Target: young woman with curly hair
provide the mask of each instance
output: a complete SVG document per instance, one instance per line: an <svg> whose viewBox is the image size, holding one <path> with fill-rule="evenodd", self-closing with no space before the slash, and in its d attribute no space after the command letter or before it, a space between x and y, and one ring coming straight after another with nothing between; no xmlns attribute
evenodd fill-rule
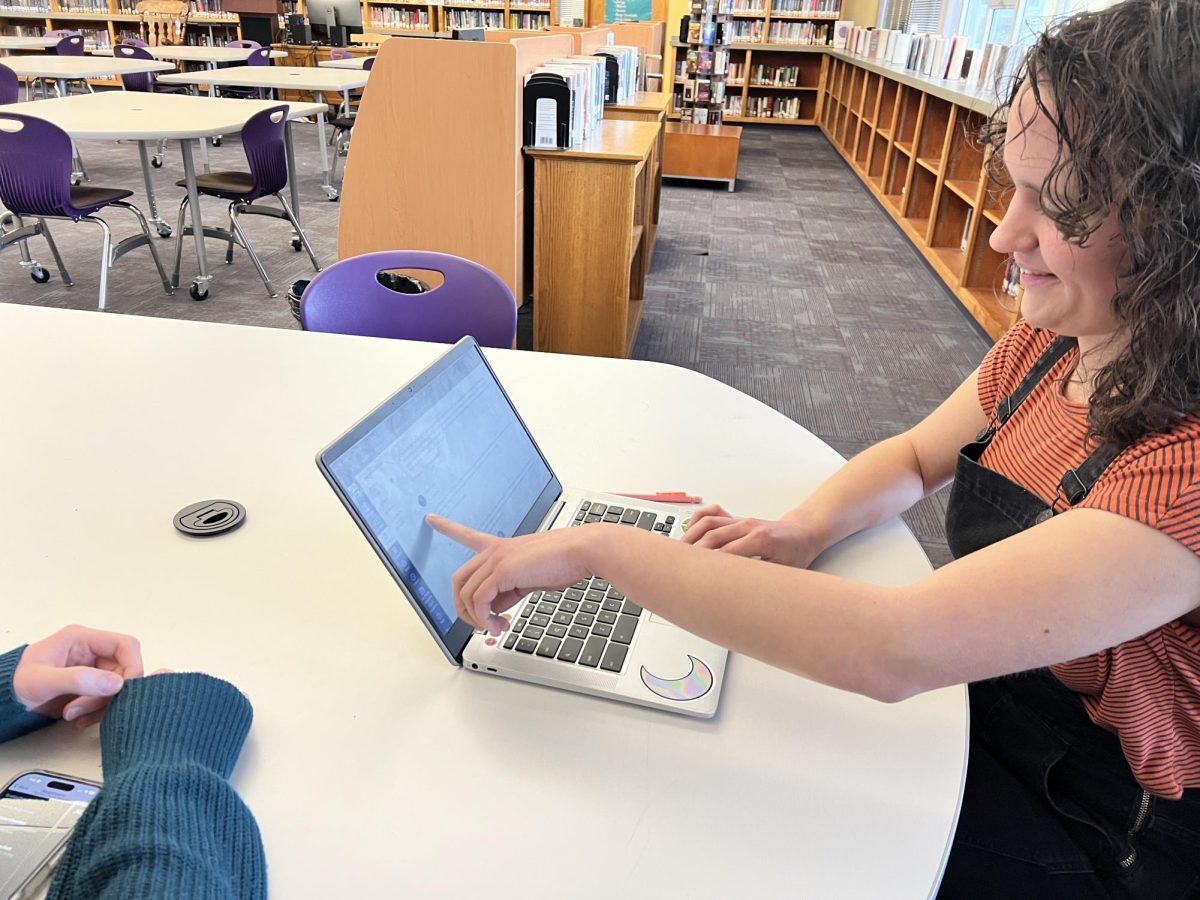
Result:
<svg viewBox="0 0 1200 900"><path fill-rule="evenodd" d="M1200 339L1200 0L1126 0L1106 10L1067 19L1037 39L984 134L1014 194L990 244L1022 268L1022 317L959 388L919 425L858 455L779 522L739 518L714 505L698 511L684 542L664 542L637 529L588 526L502 540L432 516L429 524L479 552L454 578L459 615L480 627L504 628L502 613L531 589L560 587L597 573L643 605L700 636L818 681L890 702L949 684L970 682L972 743L962 813L939 897L1185 897L1200 892ZM820 552L850 534L891 518L951 482L946 534L956 559L912 586L883 588L806 570Z"/></svg>

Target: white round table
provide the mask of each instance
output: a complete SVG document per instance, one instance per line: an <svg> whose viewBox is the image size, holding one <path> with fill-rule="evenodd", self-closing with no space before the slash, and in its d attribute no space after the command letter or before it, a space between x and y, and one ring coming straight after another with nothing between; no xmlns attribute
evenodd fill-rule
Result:
<svg viewBox="0 0 1200 900"><path fill-rule="evenodd" d="M699 720L464 671L449 665L314 465L314 454L446 348L435 345L0 305L0 415L9 438L0 444L7 516L0 518L0 568L5 588L4 636L12 647L73 621L136 633L151 667L206 670L239 684L255 705L255 724L233 780L262 826L274 897L698 897L927 898L935 888L954 827L966 757L966 691L956 686L889 706L818 685L740 656L731 657L718 715ZM487 356L563 482L603 490L684 489L748 514L779 515L843 461L802 427L737 391L689 371L654 363L491 350ZM895 521L843 542L819 560L820 570L879 582L907 584L930 570L908 529ZM35 765L97 778L97 734L57 726L0 746L0 776ZM216 498L237 499L248 511L242 528L216 539L189 539L172 528L172 515L190 503Z"/></svg>

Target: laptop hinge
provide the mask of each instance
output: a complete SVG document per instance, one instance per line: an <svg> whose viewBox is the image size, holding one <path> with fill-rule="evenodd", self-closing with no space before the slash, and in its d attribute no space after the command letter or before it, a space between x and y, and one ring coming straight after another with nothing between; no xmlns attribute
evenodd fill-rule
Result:
<svg viewBox="0 0 1200 900"><path fill-rule="evenodd" d="M565 506L565 501L559 499L551 507L538 530L542 531L550 529L554 524L558 516L562 511Z"/></svg>

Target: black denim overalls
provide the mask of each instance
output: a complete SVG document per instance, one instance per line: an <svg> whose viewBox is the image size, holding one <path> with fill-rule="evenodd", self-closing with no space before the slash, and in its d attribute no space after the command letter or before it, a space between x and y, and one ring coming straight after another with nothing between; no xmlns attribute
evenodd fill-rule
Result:
<svg viewBox="0 0 1200 900"><path fill-rule="evenodd" d="M1200 895L1200 791L1188 790L1181 801L1171 801L1149 795L1134 779L1115 735L1090 721L1079 698L1046 669L970 684L971 736L967 783L958 827L939 898L1006 898L1143 897L1161 900ZM978 463L986 447L1057 361L1076 345L1074 340L1060 337L1049 347L1012 394L1000 403L995 421L959 453L946 519L948 545L957 558L1029 528L1082 501L1121 448L1104 443L1080 466L1063 474L1054 508L1028 490Z"/></svg>

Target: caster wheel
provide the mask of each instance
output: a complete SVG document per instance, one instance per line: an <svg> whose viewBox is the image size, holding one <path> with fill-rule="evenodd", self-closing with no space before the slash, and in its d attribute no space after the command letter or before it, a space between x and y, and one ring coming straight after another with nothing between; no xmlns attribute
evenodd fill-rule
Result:
<svg viewBox="0 0 1200 900"><path fill-rule="evenodd" d="M164 224L160 224L156 226L156 230L160 238L165 239L170 238L173 232L171 226Z"/></svg>
<svg viewBox="0 0 1200 900"><path fill-rule="evenodd" d="M189 294L194 301L203 301L207 299L208 295L208 290L206 289L201 290L199 286L193 283L189 289Z"/></svg>
<svg viewBox="0 0 1200 900"><path fill-rule="evenodd" d="M50 279L50 272L44 267L40 266L36 266L30 269L30 276L33 281L38 284L46 284Z"/></svg>
<svg viewBox="0 0 1200 900"><path fill-rule="evenodd" d="M220 136L212 138L212 146L216 147L220 147L222 144L222 139Z"/></svg>
<svg viewBox="0 0 1200 900"><path fill-rule="evenodd" d="M293 238L291 242L291 246L295 252L300 252L302 248L302 244L298 238Z"/></svg>
<svg viewBox="0 0 1200 900"><path fill-rule="evenodd" d="M163 164L163 158L156 156L151 160L152 167L158 169L162 168Z"/></svg>
<svg viewBox="0 0 1200 900"><path fill-rule="evenodd" d="M82 178L78 176L73 176L71 179L71 186L78 186L82 184Z"/></svg>

